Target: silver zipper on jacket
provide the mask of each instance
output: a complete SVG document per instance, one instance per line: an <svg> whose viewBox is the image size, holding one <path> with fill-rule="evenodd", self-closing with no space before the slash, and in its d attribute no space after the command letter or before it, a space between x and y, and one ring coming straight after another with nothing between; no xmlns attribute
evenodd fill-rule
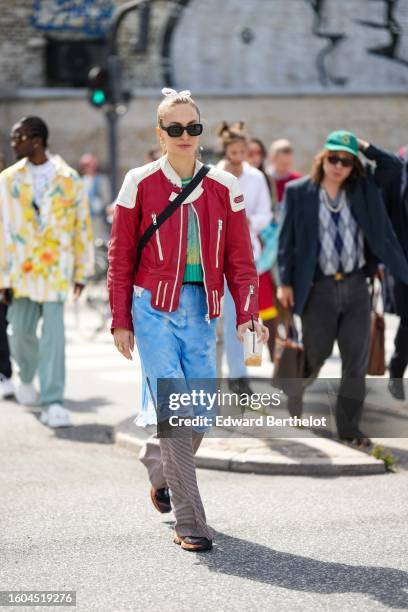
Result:
<svg viewBox="0 0 408 612"><path fill-rule="evenodd" d="M177 284L179 273L181 254L182 239L183 221L183 206L181 206L180 209L180 229L179 246L178 257L176 275L172 294L171 298L169 311L171 312L172 310L175 292Z"/></svg>
<svg viewBox="0 0 408 612"><path fill-rule="evenodd" d="M250 303L251 298L254 293L254 285L250 284L252 285L249 285L249 291L246 300L244 308L244 311L248 311Z"/></svg>
<svg viewBox="0 0 408 612"><path fill-rule="evenodd" d="M218 232L217 236L216 255L216 268L220 267L219 266L219 250L220 242L222 227L222 221L220 218L218 221Z"/></svg>
<svg viewBox="0 0 408 612"><path fill-rule="evenodd" d="M159 233L159 229L157 229L155 233L159 257L160 261L163 261L163 254ZM152 219L153 225L157 226L157 215L156 213L152 213Z"/></svg>
<svg viewBox="0 0 408 612"><path fill-rule="evenodd" d="M201 262L202 267L203 271L203 281L206 297L207 308L207 312L205 316L205 320L210 324L210 315L209 300L207 287L206 282L205 268L203 259L201 241L201 233L199 220L198 215L195 208L193 204L191 204L192 209L196 216L198 231L199 242Z"/></svg>
<svg viewBox="0 0 408 612"><path fill-rule="evenodd" d="M213 290L212 291L213 302L214 314L220 315L220 307L218 295L218 290L215 289Z"/></svg>

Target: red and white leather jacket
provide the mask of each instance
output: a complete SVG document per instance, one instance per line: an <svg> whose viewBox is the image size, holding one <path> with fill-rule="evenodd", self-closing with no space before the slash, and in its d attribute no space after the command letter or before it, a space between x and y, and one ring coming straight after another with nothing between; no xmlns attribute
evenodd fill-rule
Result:
<svg viewBox="0 0 408 612"><path fill-rule="evenodd" d="M134 284L150 290L152 297L152 306L157 309L170 312L177 311L187 254L187 232L188 214L187 205L191 204L198 221L202 267L208 307L207 320L219 316L225 276L236 306L238 325L258 316L258 281L252 250L243 197L238 180L231 174L220 169L213 167L185 201L163 224L144 248L139 269L134 273L138 240L155 218L181 190L181 180L164 155L158 160L128 172L118 196L114 214L109 253L108 287L113 318L112 327L133 330L131 312L132 297ZM201 162L196 161L195 174L202 167Z"/></svg>

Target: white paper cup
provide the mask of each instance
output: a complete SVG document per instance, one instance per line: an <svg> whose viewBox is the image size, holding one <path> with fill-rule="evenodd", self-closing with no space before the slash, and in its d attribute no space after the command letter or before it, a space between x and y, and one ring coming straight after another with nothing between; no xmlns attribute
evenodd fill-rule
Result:
<svg viewBox="0 0 408 612"><path fill-rule="evenodd" d="M262 357L263 343L259 341L256 333L247 329L244 336L244 360L246 366L260 366L262 363Z"/></svg>

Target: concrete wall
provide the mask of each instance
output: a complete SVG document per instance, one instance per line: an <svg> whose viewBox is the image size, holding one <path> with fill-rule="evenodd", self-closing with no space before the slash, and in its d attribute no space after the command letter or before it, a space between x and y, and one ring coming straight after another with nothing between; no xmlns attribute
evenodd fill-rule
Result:
<svg viewBox="0 0 408 612"><path fill-rule="evenodd" d="M308 171L313 155L320 149L327 133L334 129L344 128L354 131L360 136L392 150L398 149L400 145L408 143L408 104L405 96L357 96L353 97L309 96L305 97L205 97L198 99L205 125L202 141L203 146L212 149L217 149L216 126L222 120L245 120L249 131L255 136L260 137L268 145L274 138L287 137L292 140L296 148L296 163L299 170ZM94 152L106 163L106 133L103 113L90 107L85 100L72 99L0 101L0 149L12 160L8 142L8 136L11 125L20 117L27 114L37 114L44 118L50 127L50 148L64 156L74 167L83 152ZM120 166L122 174L130 167L142 164L146 150L155 142L155 117L159 97L140 97L133 101L128 112L120 121Z"/></svg>
<svg viewBox="0 0 408 612"><path fill-rule="evenodd" d="M306 91L371 92L408 88L408 1L336 0L322 0L315 2L300 0L221 0L190 0L182 13L172 36L171 53L174 81L178 87L201 91L204 83L207 91L245 91L255 93L272 93L282 91L295 94Z"/></svg>
<svg viewBox="0 0 408 612"><path fill-rule="evenodd" d="M119 45L127 85L134 88L157 87L162 84L191 89L195 92L268 93L330 92L339 94L353 92L400 92L408 89L408 0L322 0L315 2L304 0L184 0L177 4L172 0L154 0L149 14L142 22L147 39L145 48L136 54L133 50L138 37L141 14L130 13L120 28ZM45 38L85 41L105 35L113 9L127 0L2 0L1 5L0 32L0 88L45 87Z"/></svg>

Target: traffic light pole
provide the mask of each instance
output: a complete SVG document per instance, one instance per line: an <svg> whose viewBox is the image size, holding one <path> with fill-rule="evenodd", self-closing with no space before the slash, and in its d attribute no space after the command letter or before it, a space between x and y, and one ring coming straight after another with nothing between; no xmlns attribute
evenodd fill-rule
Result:
<svg viewBox="0 0 408 612"><path fill-rule="evenodd" d="M108 143L108 148L110 164L110 182L111 202L114 202L117 196L118 190L118 155L117 130L118 116L115 108L113 107L108 110L105 113L107 123Z"/></svg>
<svg viewBox="0 0 408 612"><path fill-rule="evenodd" d="M108 57L107 61L111 91L111 102L106 111L106 116L108 131L108 145L110 168L110 174L111 194L112 202L116 199L118 186L118 146L117 129L119 116L118 109L118 104L120 103L121 93L120 65L117 47L117 41L119 28L124 18L131 12L138 9L141 5L155 1L153 0L131 0L117 9L113 15L107 38L108 48Z"/></svg>

